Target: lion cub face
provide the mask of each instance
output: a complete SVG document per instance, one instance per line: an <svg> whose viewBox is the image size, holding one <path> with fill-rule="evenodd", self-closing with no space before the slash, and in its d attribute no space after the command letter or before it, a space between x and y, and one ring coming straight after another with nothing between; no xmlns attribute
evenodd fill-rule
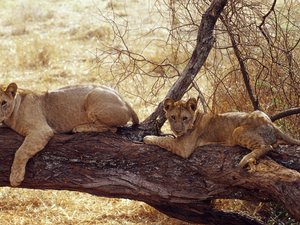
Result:
<svg viewBox="0 0 300 225"><path fill-rule="evenodd" d="M14 109L14 101L17 90L17 85L14 83L10 83L12 84L9 84L5 91L1 89L0 90L0 123L4 121L5 119L9 118L12 113Z"/></svg>
<svg viewBox="0 0 300 225"><path fill-rule="evenodd" d="M176 136L180 136L184 134L190 129L192 128L195 120L197 107L197 101L195 98L191 98L187 101L185 101L181 100L176 102L172 99L169 98L164 101L164 109L167 120L168 119L171 129L174 133Z"/></svg>

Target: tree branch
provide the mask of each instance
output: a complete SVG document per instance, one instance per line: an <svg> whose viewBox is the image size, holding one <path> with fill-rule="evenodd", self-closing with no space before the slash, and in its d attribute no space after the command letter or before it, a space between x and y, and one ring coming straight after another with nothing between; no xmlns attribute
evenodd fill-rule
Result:
<svg viewBox="0 0 300 225"><path fill-rule="evenodd" d="M166 214L186 221L213 224L263 224L252 218L243 216L237 213L226 213L213 208L211 200L221 198L235 198L253 201L268 201L281 202L296 219L300 220L300 152L298 147L277 148L270 156L291 169L286 168L267 158L260 160L257 173L251 174L237 166L239 161L246 153L246 149L215 146L208 146L200 148L188 159L183 159L156 146L149 146L131 141L117 134L105 133L80 133L76 134L62 134L54 136L44 150L39 153L28 162L25 180L20 187L27 188L75 190L101 196L135 199L146 202ZM7 128L0 128L0 186L8 186L10 169L15 151L22 143L24 138Z"/></svg>
<svg viewBox="0 0 300 225"><path fill-rule="evenodd" d="M285 110L276 114L271 116L270 118L273 122L279 119L289 116L293 115L298 114L300 113L300 107L295 107L297 108L293 108Z"/></svg>
<svg viewBox="0 0 300 225"><path fill-rule="evenodd" d="M250 77L240 51L238 47L238 43L236 41L233 33L232 32L230 27L224 17L221 16L220 18L222 22L226 28L228 34L231 41L232 47L234 51L236 57L239 63L244 83L245 86L249 97L252 104L254 110L259 110L260 108L259 102L257 97L255 97L250 83Z"/></svg>
<svg viewBox="0 0 300 225"><path fill-rule="evenodd" d="M203 15L200 25L198 30L197 41L195 48L189 61L186 66L181 75L168 92L166 97L170 97L176 100L180 100L188 88L192 83L206 60L213 45L214 41L213 32L215 24L221 13L227 3L227 0L213 0L209 7ZM155 129L160 129L164 123L166 119L163 112L163 106L162 101L156 109L142 124L146 127L155 127Z"/></svg>
<svg viewBox="0 0 300 225"><path fill-rule="evenodd" d="M271 41L269 37L263 29L262 27L265 25L265 21L268 16L273 12L274 12L275 7L277 2L277 0L273 0L272 6L271 7L267 13L262 17L262 21L261 22L258 26L259 29L267 41L268 43L272 45Z"/></svg>

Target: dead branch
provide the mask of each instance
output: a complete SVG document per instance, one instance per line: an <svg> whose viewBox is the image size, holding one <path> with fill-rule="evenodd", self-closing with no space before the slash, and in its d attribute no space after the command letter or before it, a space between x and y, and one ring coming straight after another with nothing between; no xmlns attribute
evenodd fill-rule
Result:
<svg viewBox="0 0 300 225"><path fill-rule="evenodd" d="M209 7L203 15L198 31L196 46L195 47L191 57L185 68L178 79L173 85L168 92L166 97L170 97L178 101L184 94L190 85L191 85L208 56L211 49L212 49L214 41L213 33L214 27L223 9L227 3L227 0L213 0ZM144 126L149 127L153 126L160 129L166 120L163 111L163 106L161 102L156 109L143 123Z"/></svg>
<svg viewBox="0 0 300 225"><path fill-rule="evenodd" d="M254 96L254 95L250 81L250 76L247 70L247 68L242 57L241 53L239 49L238 44L235 39L234 35L229 24L228 23L225 19L225 18L221 16L220 18L227 30L227 32L231 41L232 47L234 51L236 57L239 63L244 83L245 86L249 97L252 104L254 110L259 110L260 108L259 102L257 97Z"/></svg>
<svg viewBox="0 0 300 225"><path fill-rule="evenodd" d="M300 107L295 107L297 108L293 108L285 110L274 115L273 115L270 117L273 122L277 120L281 119L285 117L293 115L298 114L300 113Z"/></svg>

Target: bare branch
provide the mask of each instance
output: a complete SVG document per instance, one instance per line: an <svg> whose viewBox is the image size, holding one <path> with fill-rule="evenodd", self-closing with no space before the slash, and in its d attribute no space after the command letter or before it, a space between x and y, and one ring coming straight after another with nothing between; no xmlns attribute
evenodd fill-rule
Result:
<svg viewBox="0 0 300 225"><path fill-rule="evenodd" d="M262 21L261 22L258 26L261 31L265 36L267 39L268 40L267 36L264 32L262 28L263 25L265 25L265 21L268 16L274 11L277 1L278 0L273 0L272 6L271 7L267 13L262 17Z"/></svg>
<svg viewBox="0 0 300 225"><path fill-rule="evenodd" d="M208 107L209 107L207 102L206 101L204 96L202 92L196 82L193 82L192 85L193 88L197 90L198 94L198 99L199 97L203 110L203 112L206 113L208 112Z"/></svg>
<svg viewBox="0 0 300 225"><path fill-rule="evenodd" d="M214 40L213 33L214 28L215 24L221 13L227 3L227 0L215 0L211 2L209 7L203 15L198 31L197 40L193 53L188 63L183 71L181 75L168 92L166 97L170 97L176 100L180 99L184 94L188 88L192 83L207 58L210 51L213 45ZM153 126L160 129L164 123L166 119L163 112L163 107L161 102L156 109L143 123L145 126L149 126L151 124L156 124Z"/></svg>
<svg viewBox="0 0 300 225"><path fill-rule="evenodd" d="M259 110L260 108L259 102L257 97L255 97L250 83L250 77L240 51L238 47L238 44L235 39L234 35L231 30L230 26L223 16L220 17L220 18L226 28L231 41L234 52L237 59L239 63L241 72L243 77L244 84L246 88L248 95L252 104L254 110Z"/></svg>
<svg viewBox="0 0 300 225"><path fill-rule="evenodd" d="M294 108L288 109L274 115L273 115L270 117L273 122L277 120L281 119L285 117L293 115L298 114L300 113L300 107L298 107Z"/></svg>

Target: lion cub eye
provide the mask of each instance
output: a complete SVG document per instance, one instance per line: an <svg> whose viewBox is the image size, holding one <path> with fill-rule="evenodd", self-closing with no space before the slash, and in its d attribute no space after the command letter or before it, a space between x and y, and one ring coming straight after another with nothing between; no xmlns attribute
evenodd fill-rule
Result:
<svg viewBox="0 0 300 225"><path fill-rule="evenodd" d="M1 103L2 108L3 107L7 105L7 101L3 100Z"/></svg>
<svg viewBox="0 0 300 225"><path fill-rule="evenodd" d="M183 119L181 120L185 121L189 118L185 116L181 118Z"/></svg>
<svg viewBox="0 0 300 225"><path fill-rule="evenodd" d="M172 115L171 118L173 120L177 119L176 118L175 115Z"/></svg>

